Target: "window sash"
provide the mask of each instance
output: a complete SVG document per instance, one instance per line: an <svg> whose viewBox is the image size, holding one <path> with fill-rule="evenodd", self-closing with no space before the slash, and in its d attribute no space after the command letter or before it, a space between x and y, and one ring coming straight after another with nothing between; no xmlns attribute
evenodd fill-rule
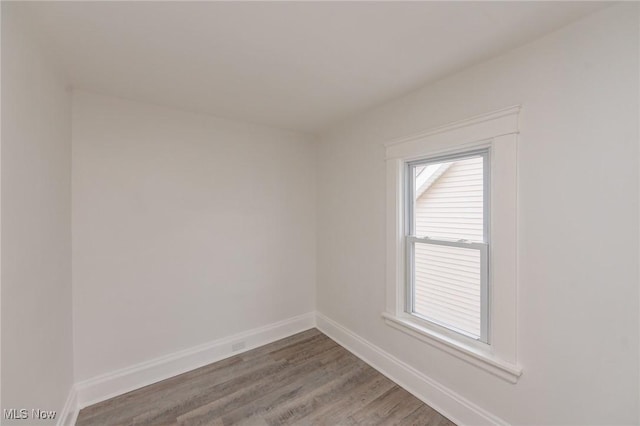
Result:
<svg viewBox="0 0 640 426"><path fill-rule="evenodd" d="M412 236L416 236L415 232L415 198L414 200L415 188L414 171L416 167L427 166L432 164L448 162L476 157L483 157L483 242L489 243L490 233L489 225L490 203L490 188L491 184L490 179L490 148L483 148L470 151L433 157L412 161L406 163L405 178L405 194L406 206L405 235Z"/></svg>
<svg viewBox="0 0 640 426"><path fill-rule="evenodd" d="M428 322L441 326L471 338L489 344L489 291L488 244L482 242L458 241L441 240L424 237L406 236L407 269L406 273L407 279L407 286L405 306L406 313ZM415 312L415 244L426 244L455 247L467 249L478 250L480 254L480 336L475 336L464 330L459 329L451 325Z"/></svg>

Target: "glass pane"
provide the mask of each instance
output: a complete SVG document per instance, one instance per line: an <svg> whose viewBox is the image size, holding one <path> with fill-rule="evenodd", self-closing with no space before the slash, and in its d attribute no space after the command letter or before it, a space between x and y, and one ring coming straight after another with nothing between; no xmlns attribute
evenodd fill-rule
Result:
<svg viewBox="0 0 640 426"><path fill-rule="evenodd" d="M484 206L483 181L483 156L477 156L458 160L418 166L413 167L414 208L413 225L414 235L439 239L462 240L484 242L484 223L483 210Z"/></svg>
<svg viewBox="0 0 640 426"><path fill-rule="evenodd" d="M477 338L481 337L481 250L446 246L426 243L415 243L414 270L415 275L414 290L414 313L444 325L457 329Z"/></svg>

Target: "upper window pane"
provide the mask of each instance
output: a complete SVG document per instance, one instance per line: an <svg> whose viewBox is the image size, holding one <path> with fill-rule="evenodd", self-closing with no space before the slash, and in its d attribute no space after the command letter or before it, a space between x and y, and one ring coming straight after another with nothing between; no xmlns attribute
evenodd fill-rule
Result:
<svg viewBox="0 0 640 426"><path fill-rule="evenodd" d="M484 171L484 155L478 155L459 159L434 163L411 165L411 172L414 210L411 234L421 237L452 240L465 240L483 242L485 233L484 220L484 187L483 183Z"/></svg>

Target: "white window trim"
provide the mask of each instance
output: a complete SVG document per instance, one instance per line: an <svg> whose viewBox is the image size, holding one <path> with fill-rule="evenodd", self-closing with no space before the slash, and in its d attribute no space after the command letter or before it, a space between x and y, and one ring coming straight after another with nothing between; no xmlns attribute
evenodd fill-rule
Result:
<svg viewBox="0 0 640 426"><path fill-rule="evenodd" d="M445 125L424 133L385 144L387 168L387 278L386 309L382 316L388 325L472 364L514 384L523 372L516 357L517 286L517 148L519 105L501 110ZM467 338L440 326L417 320L405 311L406 268L405 257L404 171L407 162L430 156L453 154L488 147L491 152L491 210L490 228L491 232L490 261L491 284L489 309L490 345Z"/></svg>

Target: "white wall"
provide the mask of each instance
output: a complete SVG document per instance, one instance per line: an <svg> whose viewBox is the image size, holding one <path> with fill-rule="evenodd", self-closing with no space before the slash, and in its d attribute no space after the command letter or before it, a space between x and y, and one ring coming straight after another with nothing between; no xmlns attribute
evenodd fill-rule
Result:
<svg viewBox="0 0 640 426"><path fill-rule="evenodd" d="M80 381L170 353L315 310L315 145L302 135L82 92L73 92L73 269L76 379Z"/></svg>
<svg viewBox="0 0 640 426"><path fill-rule="evenodd" d="M318 310L349 329L494 414L514 424L634 424L639 422L638 215L639 211L638 160L638 5L626 4L604 10L526 46L425 87L355 119L328 133L319 144L318 199ZM525 373L514 386L385 325L380 317L385 305L385 181L384 142L514 104L523 105L519 154L519 238L518 357Z"/></svg>
<svg viewBox="0 0 640 426"><path fill-rule="evenodd" d="M61 77L22 24L13 4L2 2L2 126L1 193L2 203L1 270L2 378L2 408L36 408L61 411L73 382L71 282L71 97Z"/></svg>

